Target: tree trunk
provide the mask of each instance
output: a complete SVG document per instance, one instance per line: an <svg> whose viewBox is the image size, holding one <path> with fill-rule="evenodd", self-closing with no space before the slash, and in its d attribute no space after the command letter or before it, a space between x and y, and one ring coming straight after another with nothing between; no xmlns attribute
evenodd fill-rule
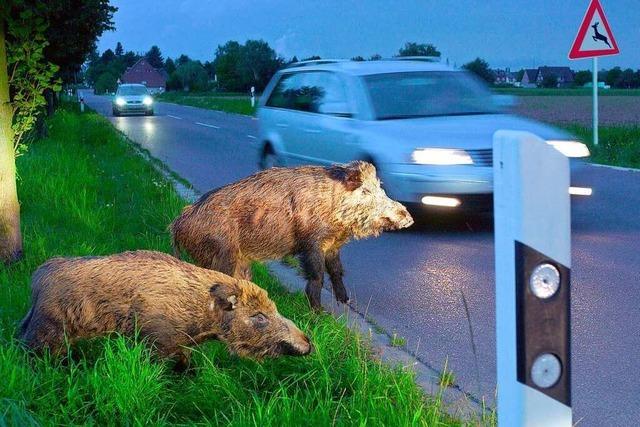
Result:
<svg viewBox="0 0 640 427"><path fill-rule="evenodd" d="M7 264L17 260L22 257L22 241L20 229L20 207L17 196L15 158L12 126L13 110L10 103L4 28L4 22L0 18L0 261Z"/></svg>

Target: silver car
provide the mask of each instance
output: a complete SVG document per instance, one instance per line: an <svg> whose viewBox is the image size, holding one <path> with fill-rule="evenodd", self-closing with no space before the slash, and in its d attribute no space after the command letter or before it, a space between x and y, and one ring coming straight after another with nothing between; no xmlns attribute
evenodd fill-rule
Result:
<svg viewBox="0 0 640 427"><path fill-rule="evenodd" d="M112 102L112 111L114 116L118 116L123 114L140 113L147 115L154 115L153 99L150 94L145 85L139 84L120 84Z"/></svg>
<svg viewBox="0 0 640 427"><path fill-rule="evenodd" d="M490 209L492 201L492 141L494 132L500 129L529 131L545 139L566 155L577 159L589 156L589 149L567 132L542 123L505 113L498 98L472 75L437 62L397 60L360 62L323 60L300 63L276 73L262 95L258 113L260 128L260 164L262 168L279 165L328 164L358 159L373 162L390 197L405 203L478 211Z"/></svg>

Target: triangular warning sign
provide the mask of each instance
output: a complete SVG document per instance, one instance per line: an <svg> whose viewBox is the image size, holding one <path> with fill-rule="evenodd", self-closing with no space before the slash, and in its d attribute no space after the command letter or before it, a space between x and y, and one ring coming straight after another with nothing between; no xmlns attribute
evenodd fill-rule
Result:
<svg viewBox="0 0 640 427"><path fill-rule="evenodd" d="M620 52L612 32L599 0L592 0L588 8L573 44L569 54L569 59L576 59L609 55L614 55Z"/></svg>

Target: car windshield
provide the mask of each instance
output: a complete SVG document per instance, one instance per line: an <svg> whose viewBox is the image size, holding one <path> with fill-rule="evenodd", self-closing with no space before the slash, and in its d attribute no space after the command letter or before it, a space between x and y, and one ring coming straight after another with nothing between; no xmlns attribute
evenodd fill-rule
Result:
<svg viewBox="0 0 640 427"><path fill-rule="evenodd" d="M428 71L426 72L404 72L369 75L364 77L372 102L376 120L406 119L410 118L455 115L490 114L499 112L498 106L494 103L491 93L479 82L473 77L464 72L448 71Z"/></svg>
<svg viewBox="0 0 640 427"><path fill-rule="evenodd" d="M138 95L144 95L148 94L147 88L144 86L122 86L118 88L117 95L123 96Z"/></svg>

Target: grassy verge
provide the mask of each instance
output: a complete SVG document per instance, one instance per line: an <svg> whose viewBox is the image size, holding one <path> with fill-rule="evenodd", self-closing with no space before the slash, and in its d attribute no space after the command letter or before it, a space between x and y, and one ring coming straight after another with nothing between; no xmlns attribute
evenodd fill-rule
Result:
<svg viewBox="0 0 640 427"><path fill-rule="evenodd" d="M491 90L497 94L524 96L592 96L592 88L555 88L527 88L505 87L496 87ZM599 89L598 94L600 96L640 96L640 89Z"/></svg>
<svg viewBox="0 0 640 427"><path fill-rule="evenodd" d="M192 106L202 108L240 114L251 115L255 115L255 107L251 107L250 97L242 94L194 93L172 91L166 92L155 97L160 101Z"/></svg>
<svg viewBox="0 0 640 427"><path fill-rule="evenodd" d="M593 139L592 127L573 125L571 126L565 126L567 130L576 135L582 140L589 145L592 154L590 160L595 163L626 167L640 168L640 126L609 126L599 127L599 145L595 148L592 143Z"/></svg>
<svg viewBox="0 0 640 427"><path fill-rule="evenodd" d="M259 363L230 355L221 343L211 342L197 348L194 357L195 371L190 375L173 374L168 363L155 361L145 346L135 340L118 337L90 341L75 349L68 361L29 356L12 338L17 322L28 309L29 278L32 271L47 258L58 255L106 254L140 248L168 251L169 243L166 226L185 204L165 180L99 115L60 111L49 121L50 137L36 143L18 162L26 259L8 268L0 268L0 425L141 425L145 424L284 425L456 425L460 423L444 414L439 396L426 397L416 385L412 373L389 367L375 359L363 339L330 316L311 313L302 294L288 294L259 264L254 269L254 281L268 290L281 312L308 333L317 351L305 358L280 358Z"/></svg>

